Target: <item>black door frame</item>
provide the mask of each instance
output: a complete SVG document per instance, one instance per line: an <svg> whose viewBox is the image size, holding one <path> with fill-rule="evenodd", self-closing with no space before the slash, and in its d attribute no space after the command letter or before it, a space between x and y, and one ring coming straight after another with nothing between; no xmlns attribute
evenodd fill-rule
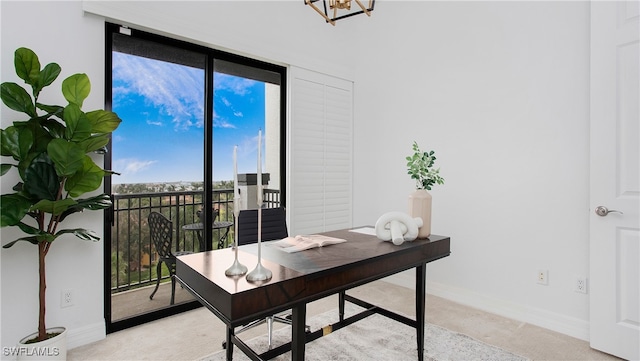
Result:
<svg viewBox="0 0 640 361"><path fill-rule="evenodd" d="M287 75L285 67L206 47L138 30L107 22L105 26L105 109L112 110L112 51L113 33L119 33L123 29L132 36L145 40L154 42L204 54L206 58L205 81L205 106L204 125L205 129L204 152L204 204L213 204L213 88L214 60L218 59L254 67L279 73L281 78L280 91L280 196L280 204L286 204L286 113ZM112 318L111 297L111 230L115 221L112 207L104 213L104 314L107 334L201 307L200 303L195 300L191 302L165 307L154 311L113 322ZM112 145L109 141L108 152L104 158L105 169L112 169L112 162L111 155ZM104 181L104 192L111 195L113 202L111 177L106 177ZM204 236L206 240L212 237L212 227L204 227ZM213 224L211 212L205 212L204 224Z"/></svg>

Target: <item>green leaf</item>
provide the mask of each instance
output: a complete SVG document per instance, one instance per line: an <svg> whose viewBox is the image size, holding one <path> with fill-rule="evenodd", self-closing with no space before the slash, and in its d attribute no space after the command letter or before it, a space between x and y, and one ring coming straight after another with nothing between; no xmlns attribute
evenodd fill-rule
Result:
<svg viewBox="0 0 640 361"><path fill-rule="evenodd" d="M100 134L102 135L93 136L85 140L78 143L78 145L84 149L86 153L92 152L104 148L108 144L110 139L109 134Z"/></svg>
<svg viewBox="0 0 640 361"><path fill-rule="evenodd" d="M68 102L76 105L81 108L85 99L87 98L89 94L91 89L91 85L89 79L87 75L82 73L78 73L70 76L63 81L62 86L62 92L65 98Z"/></svg>
<svg viewBox="0 0 640 361"><path fill-rule="evenodd" d="M54 201L48 200L41 200L31 207L31 210L37 210L55 215L59 215L66 211L70 207L76 204L76 201L70 198L67 198L59 200Z"/></svg>
<svg viewBox="0 0 640 361"><path fill-rule="evenodd" d="M110 133L117 129L120 124L122 120L118 117L116 113L110 111L102 110L94 110L86 114L90 121L92 125L92 133Z"/></svg>
<svg viewBox="0 0 640 361"><path fill-rule="evenodd" d="M16 74L28 84L33 87L37 86L37 84L40 72L40 63L36 54L30 49L22 47L16 50L14 54L14 63Z"/></svg>
<svg viewBox="0 0 640 361"><path fill-rule="evenodd" d="M24 186L24 190L33 196L39 199L54 200L57 198L60 186L58 176L51 160L43 153L33 160L29 166L25 169Z"/></svg>
<svg viewBox="0 0 640 361"><path fill-rule="evenodd" d="M106 209L112 206L112 202L108 194L102 194L97 196L85 199L81 199L77 200L77 205L89 210L99 210Z"/></svg>
<svg viewBox="0 0 640 361"><path fill-rule="evenodd" d="M53 139L49 144L47 148L48 153L55 166L55 168L59 176L67 176L65 177L73 176L78 170L82 169L85 155L84 150L79 146L73 142L69 142L63 139Z"/></svg>
<svg viewBox="0 0 640 361"><path fill-rule="evenodd" d="M12 126L5 129L0 129L0 154L1 154L7 157L13 157L13 159L20 160L20 133L18 128Z"/></svg>
<svg viewBox="0 0 640 361"><path fill-rule="evenodd" d="M35 140L33 132L29 128L24 128L19 131L19 136L18 141L19 139L18 147L19 155L18 153L19 158L17 160L28 158L30 152L34 144Z"/></svg>
<svg viewBox="0 0 640 361"><path fill-rule="evenodd" d="M10 170L13 165L9 164L3 164L5 163L1 164L0 165L0 176L4 175L5 174Z"/></svg>
<svg viewBox="0 0 640 361"><path fill-rule="evenodd" d="M89 156L85 156L84 159L83 167L72 176L68 178L65 184L65 189L71 197L77 197L85 193L93 191L99 188L105 175L105 171L98 167Z"/></svg>
<svg viewBox="0 0 640 361"><path fill-rule="evenodd" d="M64 110L64 113L63 117L66 125L65 134L65 139L76 141L81 141L91 137L91 123L82 110L75 104L70 103Z"/></svg>
<svg viewBox="0 0 640 361"><path fill-rule="evenodd" d="M36 100L39 96L39 95L43 88L51 84L57 77L60 73L61 69L59 65L55 63L51 63L46 65L44 69L39 73L36 83L32 86L33 90L33 95Z"/></svg>
<svg viewBox="0 0 640 361"><path fill-rule="evenodd" d="M64 107L57 105L49 105L43 104L38 102L37 104L36 102L36 107L46 112L47 112L47 114L44 118L48 118L52 116L55 116L59 118L62 118L64 109Z"/></svg>
<svg viewBox="0 0 640 361"><path fill-rule="evenodd" d="M56 80L59 75L61 71L61 67L56 63L50 63L45 66L42 70L40 74L39 81L41 88L43 88L50 85Z"/></svg>
<svg viewBox="0 0 640 361"><path fill-rule="evenodd" d="M65 125L54 119L50 118L50 119L43 120L41 124L42 128L46 129L46 135L49 139L49 141L54 138L65 138L66 129ZM46 145L44 149L46 151ZM48 140L47 143L48 145Z"/></svg>
<svg viewBox="0 0 640 361"><path fill-rule="evenodd" d="M35 227L33 227L22 222L21 222L16 225L24 232L31 235L39 235L45 232Z"/></svg>
<svg viewBox="0 0 640 361"><path fill-rule="evenodd" d="M0 197L0 227L18 225L28 212L31 205L30 200L18 194L6 194L1 196Z"/></svg>
<svg viewBox="0 0 640 361"><path fill-rule="evenodd" d="M37 118L33 118L26 123L21 123L13 122L22 129L30 130L33 137L32 143L30 146L29 152L27 156L23 156L23 160L27 160L35 158L36 155L41 153L46 152L47 146L52 138L47 129L42 126L42 122L46 122L46 119ZM29 143L25 140L21 139L20 142L24 145L26 150Z"/></svg>
<svg viewBox="0 0 640 361"><path fill-rule="evenodd" d="M31 97L24 88L15 83L9 82L5 82L0 85L0 97L5 105L11 109L20 112L27 114L30 117L36 117L37 115L33 101Z"/></svg>
<svg viewBox="0 0 640 361"><path fill-rule="evenodd" d="M106 194L102 194L98 196L85 199L76 199L77 203L69 208L59 216L59 221L61 222L68 216L75 213L80 212L84 210L101 210L106 209L112 206L111 198Z"/></svg>
<svg viewBox="0 0 640 361"><path fill-rule="evenodd" d="M3 130L0 130L0 140L1 144L0 149L0 154L4 156L9 156L18 161L26 158L33 143L33 137L31 131L25 127L20 127L10 126Z"/></svg>
<svg viewBox="0 0 640 361"><path fill-rule="evenodd" d="M38 242L38 238L36 236L32 236L28 237L23 237L8 243L2 247L6 249L11 247L15 244L20 241L26 241L32 244L36 245L40 242Z"/></svg>
<svg viewBox="0 0 640 361"><path fill-rule="evenodd" d="M94 231L80 228L75 228L77 229L65 229L60 231L56 233L56 236L59 236L63 234L73 234L77 237L83 240L89 241L93 241L95 242L100 240L100 238Z"/></svg>

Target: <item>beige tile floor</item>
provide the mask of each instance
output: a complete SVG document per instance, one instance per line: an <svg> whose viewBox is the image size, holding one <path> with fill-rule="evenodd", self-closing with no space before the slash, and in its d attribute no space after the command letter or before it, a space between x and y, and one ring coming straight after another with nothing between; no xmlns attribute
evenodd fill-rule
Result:
<svg viewBox="0 0 640 361"><path fill-rule="evenodd" d="M68 360L195 360L222 349L221 344L225 336L225 327L214 315L204 308L198 309L107 335L106 339L68 351ZM428 322L462 333L482 341L534 360L619 360L613 356L591 349L587 342L525 323L509 319L468 307L437 297L428 295L426 309ZM414 315L413 291L406 288L381 281L378 281L353 289L349 293L382 306L409 315ZM337 304L337 296L331 296L308 305L308 317L333 309ZM264 325L241 334L247 339L266 333L266 329Z"/></svg>

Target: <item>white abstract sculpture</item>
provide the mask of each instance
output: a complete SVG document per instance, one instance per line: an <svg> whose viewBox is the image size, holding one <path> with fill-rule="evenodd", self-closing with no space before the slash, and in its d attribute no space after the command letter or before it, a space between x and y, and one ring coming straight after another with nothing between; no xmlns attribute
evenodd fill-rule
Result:
<svg viewBox="0 0 640 361"><path fill-rule="evenodd" d="M391 241L396 245L400 245L406 241L413 241L418 237L419 228L423 226L423 220L420 218L411 218L408 214L400 212L389 212L382 215L377 221L375 226L376 236L383 241Z"/></svg>

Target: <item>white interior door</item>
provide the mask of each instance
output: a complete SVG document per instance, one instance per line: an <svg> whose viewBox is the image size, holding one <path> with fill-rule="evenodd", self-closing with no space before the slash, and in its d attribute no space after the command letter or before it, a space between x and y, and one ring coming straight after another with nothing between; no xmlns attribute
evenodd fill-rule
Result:
<svg viewBox="0 0 640 361"><path fill-rule="evenodd" d="M617 2L593 1L591 7L591 177L590 204L591 208L590 231L590 337L591 347L630 360L640 360L640 216L639 212L640 184L640 114L639 109L640 57L639 28L640 12L638 0ZM601 208L600 216L594 211L600 206L609 208L610 214Z"/></svg>

